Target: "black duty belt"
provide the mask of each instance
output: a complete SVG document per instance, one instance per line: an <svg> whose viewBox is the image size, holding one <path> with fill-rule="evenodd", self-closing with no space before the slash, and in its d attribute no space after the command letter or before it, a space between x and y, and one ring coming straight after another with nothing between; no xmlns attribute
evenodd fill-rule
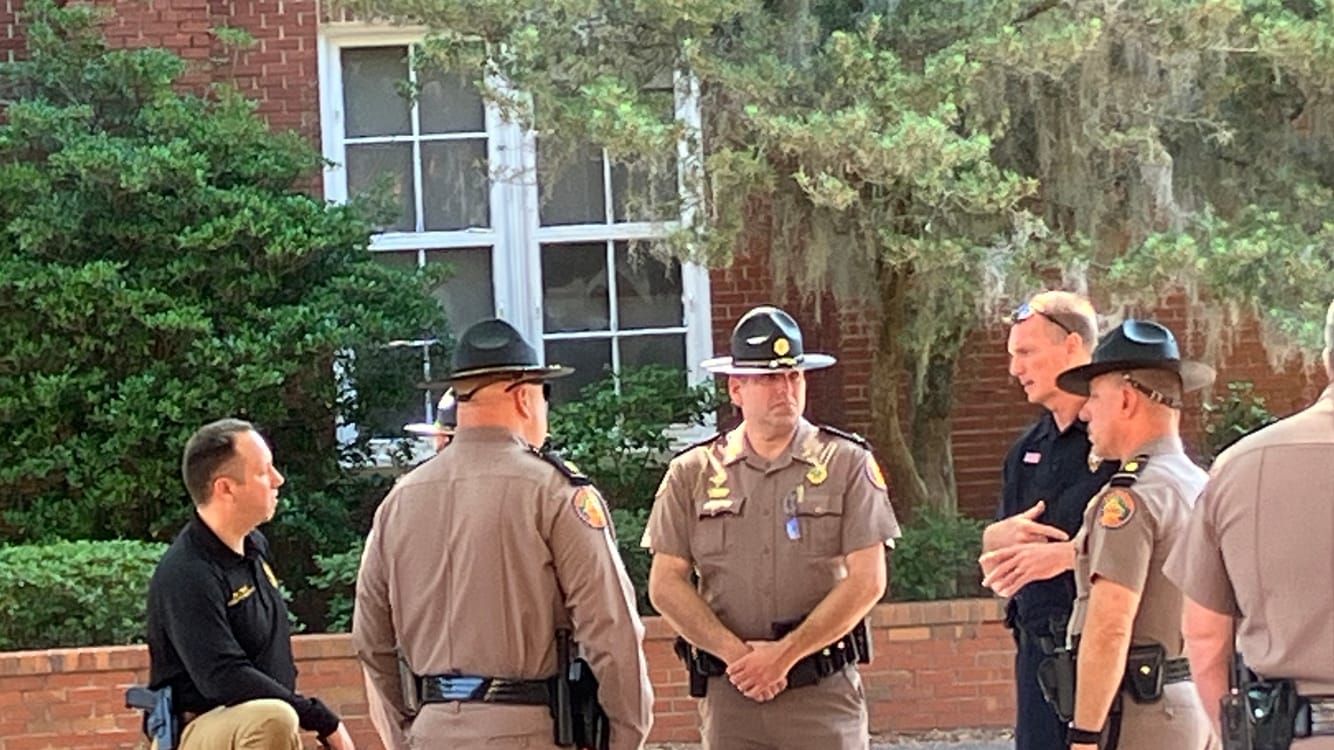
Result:
<svg viewBox="0 0 1334 750"><path fill-rule="evenodd" d="M510 679L465 675L451 675L424 675L417 679L421 704L452 702L477 702L514 705L550 705L551 679L541 680Z"/></svg>
<svg viewBox="0 0 1334 750"><path fill-rule="evenodd" d="M1191 681L1192 680L1189 661L1185 656L1180 658L1170 659L1165 662L1163 668L1163 684L1169 684Z"/></svg>
<svg viewBox="0 0 1334 750"><path fill-rule="evenodd" d="M1297 737L1323 736L1334 736L1334 696L1323 695L1302 698L1309 708L1305 713L1305 719L1299 716L1298 720L1294 723Z"/></svg>
<svg viewBox="0 0 1334 750"><path fill-rule="evenodd" d="M786 676L788 689L810 686L856 662L858 655L852 640L852 635L848 635L836 642L799 660L789 671ZM699 655L708 676L720 676L726 674L726 666L722 660L710 653L701 651Z"/></svg>

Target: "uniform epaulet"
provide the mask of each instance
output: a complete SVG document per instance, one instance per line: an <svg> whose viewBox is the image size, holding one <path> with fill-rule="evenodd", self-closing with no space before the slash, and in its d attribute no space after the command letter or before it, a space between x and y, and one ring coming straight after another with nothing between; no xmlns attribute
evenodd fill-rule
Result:
<svg viewBox="0 0 1334 750"><path fill-rule="evenodd" d="M1108 484L1114 487L1130 487L1137 481L1139 475L1147 464L1149 459L1148 454L1141 454L1124 463L1118 471L1113 474Z"/></svg>
<svg viewBox="0 0 1334 750"><path fill-rule="evenodd" d="M553 466L570 481L571 485L578 486L590 485L592 481L572 463L565 461L556 451L542 451L535 448L531 448L534 454Z"/></svg>
<svg viewBox="0 0 1334 750"><path fill-rule="evenodd" d="M677 451L674 456L680 456L694 449L710 445L724 436L726 433L720 431L715 433L707 438L692 443Z"/></svg>
<svg viewBox="0 0 1334 750"><path fill-rule="evenodd" d="M823 424L816 425L820 431L839 437L846 439L858 445L868 451L873 451L872 447L868 440L858 434L849 432Z"/></svg>

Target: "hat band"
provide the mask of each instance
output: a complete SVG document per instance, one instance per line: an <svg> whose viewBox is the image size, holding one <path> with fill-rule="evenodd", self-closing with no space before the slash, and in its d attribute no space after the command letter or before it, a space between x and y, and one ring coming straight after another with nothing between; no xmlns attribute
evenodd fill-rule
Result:
<svg viewBox="0 0 1334 750"><path fill-rule="evenodd" d="M1124 382L1153 401L1173 409L1179 410L1183 407L1181 401L1160 392L1144 384L1133 378L1129 372L1121 372Z"/></svg>
<svg viewBox="0 0 1334 750"><path fill-rule="evenodd" d="M758 360L744 360L733 357L732 364L735 367L752 367L770 369L775 369L795 367L801 364L805 359L804 355L798 355L794 357L777 357L772 359Z"/></svg>

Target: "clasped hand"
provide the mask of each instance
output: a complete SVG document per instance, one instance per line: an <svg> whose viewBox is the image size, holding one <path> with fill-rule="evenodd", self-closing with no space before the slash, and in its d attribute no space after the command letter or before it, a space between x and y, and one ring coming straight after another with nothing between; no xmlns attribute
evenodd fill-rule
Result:
<svg viewBox="0 0 1334 750"><path fill-rule="evenodd" d="M787 687L786 675L793 665L788 660L780 643L776 641L749 641L745 644L750 648L748 652L728 665L727 676L734 686L746 697L759 702L765 702L773 699Z"/></svg>

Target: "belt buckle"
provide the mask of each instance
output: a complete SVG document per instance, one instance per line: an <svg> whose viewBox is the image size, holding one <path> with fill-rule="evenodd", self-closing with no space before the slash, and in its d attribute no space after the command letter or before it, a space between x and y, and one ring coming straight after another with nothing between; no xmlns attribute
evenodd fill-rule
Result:
<svg viewBox="0 0 1334 750"><path fill-rule="evenodd" d="M442 700L449 701L470 701L475 699L486 690L487 682L485 678L473 676L443 676L437 678Z"/></svg>

